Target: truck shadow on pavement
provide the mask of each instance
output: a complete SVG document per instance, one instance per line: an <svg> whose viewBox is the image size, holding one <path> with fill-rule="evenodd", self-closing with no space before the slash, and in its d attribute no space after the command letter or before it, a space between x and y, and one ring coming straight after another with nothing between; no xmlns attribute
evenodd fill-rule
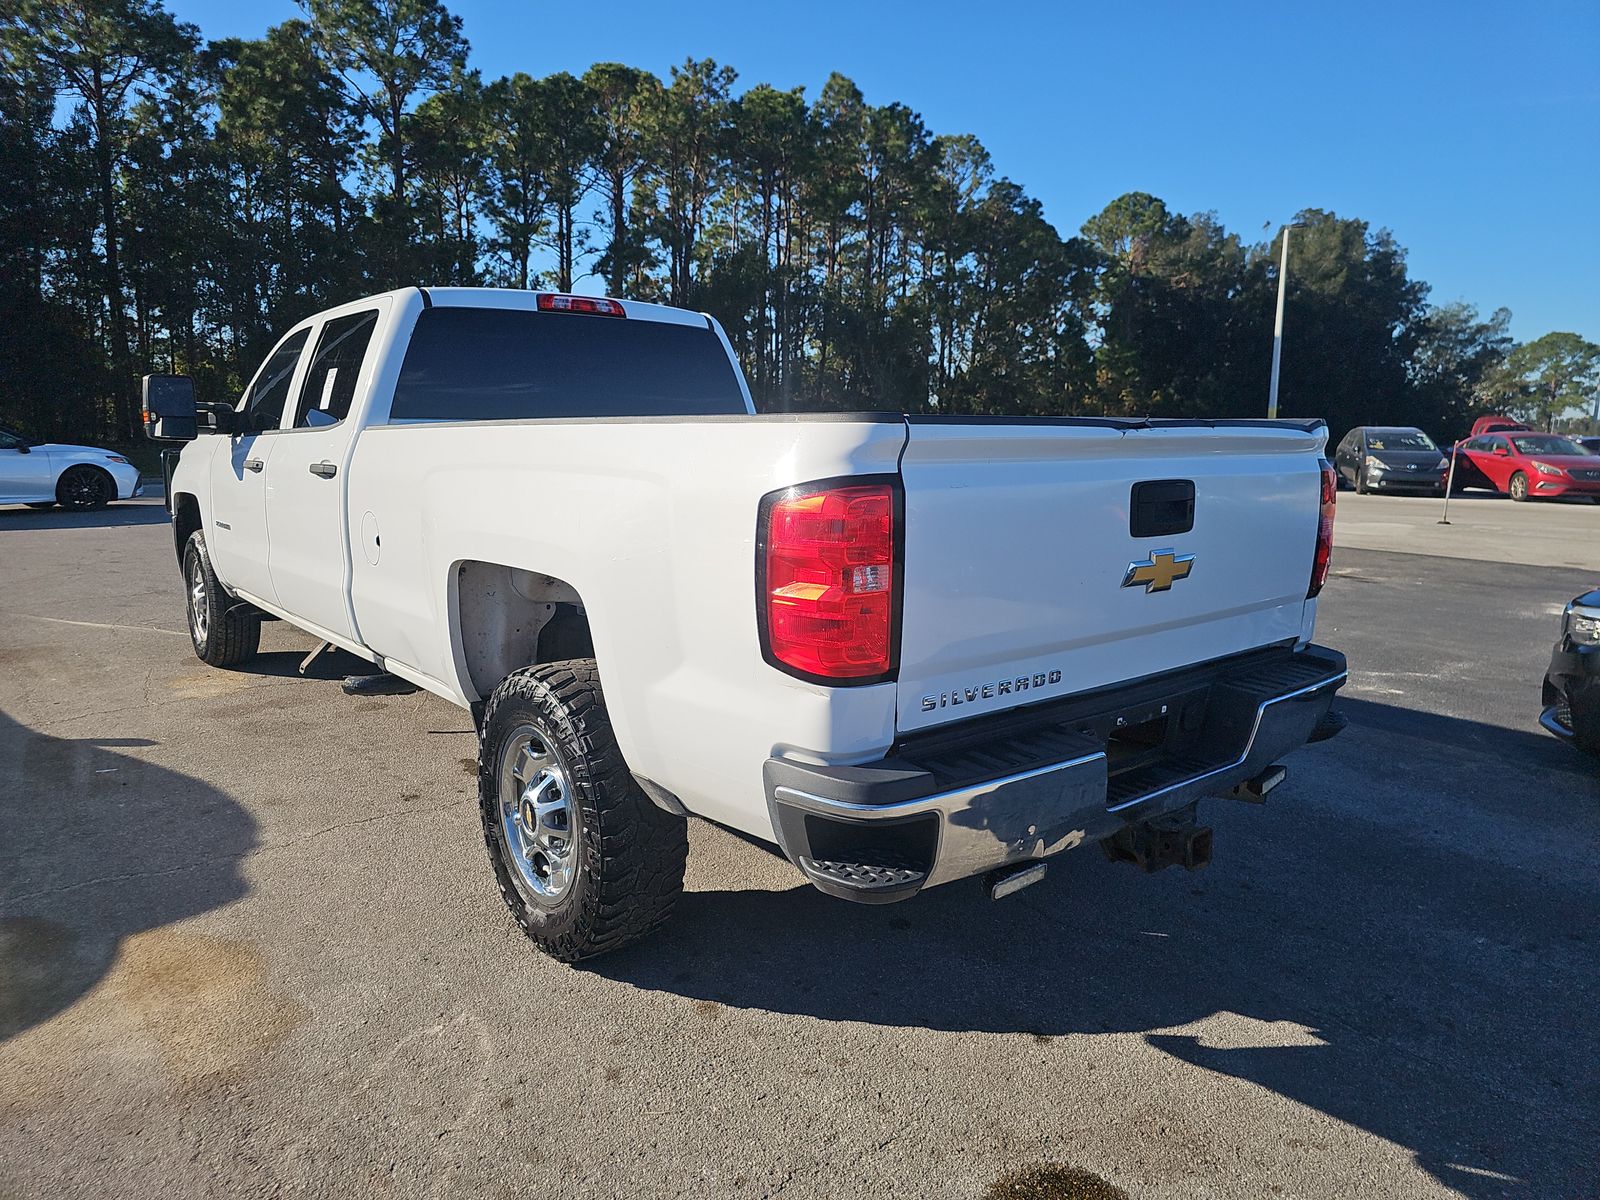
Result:
<svg viewBox="0 0 1600 1200"><path fill-rule="evenodd" d="M1069 1035L1132 1034L1182 1062L1261 1087L1410 1149L1419 1167L1470 1198L1587 1196L1600 1172L1600 971L1600 892L1592 874L1545 864L1539 835L1518 828L1486 763L1537 758L1545 821L1566 822L1580 845L1600 838L1600 775L1587 760L1552 739L1360 701L1341 701L1353 724L1345 736L1294 756L1290 782L1261 810L1219 799L1201 811L1216 828L1217 861L1207 871L1143 876L1088 849L1061 857L1043 884L993 905L971 884L952 884L898 906L868 907L834 901L810 889L689 892L664 936L591 966L596 974L717 1004L888 1026L1012 1036L993 1050L997 1079L1012 1061L1062 1060L1061 1088L1093 1088L1094 1078L1074 1070ZM1462 811L1459 829L1434 815ZM1421 788L1434 806L1415 813Z"/></svg>
<svg viewBox="0 0 1600 1200"><path fill-rule="evenodd" d="M237 900L248 892L238 861L256 845L256 824L243 808L210 785L114 749L149 743L50 737L0 714L0 890L0 1044L61 1013L91 991L105 976L131 939ZM168 984L182 990L181 970Z"/></svg>

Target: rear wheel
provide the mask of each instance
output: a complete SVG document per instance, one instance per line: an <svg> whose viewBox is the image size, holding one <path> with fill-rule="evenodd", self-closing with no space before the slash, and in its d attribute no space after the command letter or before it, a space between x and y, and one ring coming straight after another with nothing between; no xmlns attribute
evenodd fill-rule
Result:
<svg viewBox="0 0 1600 1200"><path fill-rule="evenodd" d="M505 678L490 698L484 711L479 756L480 813L488 853L505 903L527 936L547 954L569 963L608 952L645 937L666 922L681 892L687 851L687 821L655 806L634 780L615 743L594 660L578 659L522 669Z"/></svg>
<svg viewBox="0 0 1600 1200"><path fill-rule="evenodd" d="M228 596L212 569L202 533L196 530L190 537L185 549L183 564L189 629L195 652L202 661L216 667L235 667L252 658L259 648L260 614L253 606Z"/></svg>
<svg viewBox="0 0 1600 1200"><path fill-rule="evenodd" d="M1513 474L1509 482L1508 492L1512 500L1518 502L1526 502L1529 498L1528 481L1526 475L1520 471Z"/></svg>
<svg viewBox="0 0 1600 1200"><path fill-rule="evenodd" d="M95 467L81 464L67 469L59 479L57 489L57 503L66 508L79 511L89 511L101 509L115 496L115 483L107 473Z"/></svg>

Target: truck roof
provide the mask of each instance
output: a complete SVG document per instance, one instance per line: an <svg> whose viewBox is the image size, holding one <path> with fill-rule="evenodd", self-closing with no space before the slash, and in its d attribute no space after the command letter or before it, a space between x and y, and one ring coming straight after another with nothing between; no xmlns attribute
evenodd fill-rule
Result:
<svg viewBox="0 0 1600 1200"><path fill-rule="evenodd" d="M491 308L531 311L537 310L540 296L563 296L574 295L547 289L530 290L481 287L418 287L396 289L356 299L327 311L331 313L347 307L357 308L383 296L398 298L419 292L426 306ZM672 306L615 297L584 297L585 299L606 300L619 306L629 319L710 327L710 318L703 313Z"/></svg>

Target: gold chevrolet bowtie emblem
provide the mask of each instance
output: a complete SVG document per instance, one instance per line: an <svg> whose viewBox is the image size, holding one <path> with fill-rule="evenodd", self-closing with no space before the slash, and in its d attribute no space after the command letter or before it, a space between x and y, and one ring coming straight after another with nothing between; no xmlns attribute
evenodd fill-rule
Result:
<svg viewBox="0 0 1600 1200"><path fill-rule="evenodd" d="M1194 555L1178 555L1171 549L1155 551L1146 561L1130 563L1121 586L1126 587L1143 584L1147 593L1170 590L1174 582L1186 578L1191 572L1194 560Z"/></svg>

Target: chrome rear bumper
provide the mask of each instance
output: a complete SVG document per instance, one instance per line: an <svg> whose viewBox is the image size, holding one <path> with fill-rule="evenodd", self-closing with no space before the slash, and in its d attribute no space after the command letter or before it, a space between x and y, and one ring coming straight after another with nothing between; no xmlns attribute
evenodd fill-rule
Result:
<svg viewBox="0 0 1600 1200"><path fill-rule="evenodd" d="M1098 841L1123 827L1185 808L1204 796L1226 793L1308 740L1347 677L1343 656L1318 646L1192 668L1044 706L978 727L967 724L908 742L880 763L830 769L774 758L767 763L766 789L777 837L786 854L815 885L831 894L874 903L903 899L922 889ZM1137 731L1141 744L1129 747L1126 732Z"/></svg>

